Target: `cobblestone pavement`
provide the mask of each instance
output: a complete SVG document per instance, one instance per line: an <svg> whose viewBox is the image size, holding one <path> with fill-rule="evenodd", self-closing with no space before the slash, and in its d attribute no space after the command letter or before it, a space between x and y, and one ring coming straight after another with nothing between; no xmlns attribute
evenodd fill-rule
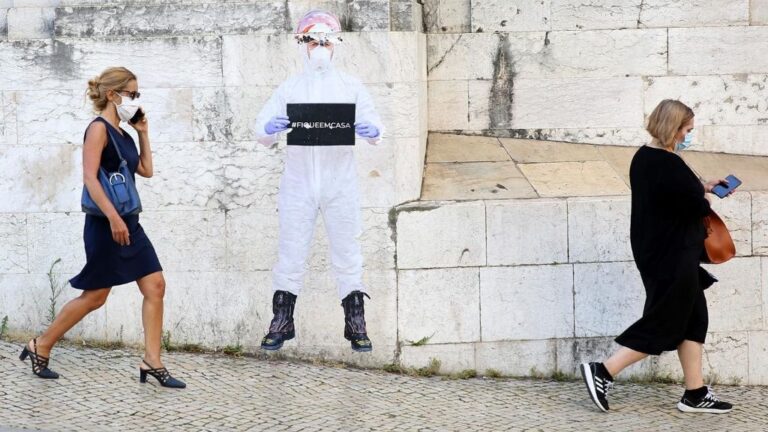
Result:
<svg viewBox="0 0 768 432"><path fill-rule="evenodd" d="M340 368L299 363L200 354L174 353L166 355L165 361L173 373L188 383L186 390L163 389L156 382L140 384L137 377L138 353L128 350L105 351L62 346L55 350L51 367L63 375L61 379L48 381L32 376L28 362L18 361L19 345L0 341L0 430L99 431L225 431L229 430L308 431L523 431L588 431L595 430L626 431L768 431L768 387L717 387L717 394L738 405L734 412L724 415L679 413L675 407L682 389L676 385L618 385L611 398L612 410L609 414L600 413L587 398L581 382L557 382L541 380L491 379L450 380L439 378L413 378L376 371Z"/></svg>

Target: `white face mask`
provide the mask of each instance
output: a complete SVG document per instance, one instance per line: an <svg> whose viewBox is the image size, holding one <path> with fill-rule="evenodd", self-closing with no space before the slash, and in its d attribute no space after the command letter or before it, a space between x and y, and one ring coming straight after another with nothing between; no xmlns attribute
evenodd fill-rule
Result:
<svg viewBox="0 0 768 432"><path fill-rule="evenodd" d="M319 46L308 52L309 58L309 65L313 72L323 72L327 70L330 66L332 58L332 54L331 50L323 46Z"/></svg>
<svg viewBox="0 0 768 432"><path fill-rule="evenodd" d="M113 101L116 107L118 115L121 120L125 122L130 122L130 120L136 113L140 107L138 100L132 100L128 97L120 94L122 103L118 105L117 103Z"/></svg>

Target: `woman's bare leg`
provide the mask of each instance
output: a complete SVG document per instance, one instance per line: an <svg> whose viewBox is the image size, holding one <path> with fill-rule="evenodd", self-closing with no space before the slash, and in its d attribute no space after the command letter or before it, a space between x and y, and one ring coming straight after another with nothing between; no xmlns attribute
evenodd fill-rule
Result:
<svg viewBox="0 0 768 432"><path fill-rule="evenodd" d="M622 347L617 351L607 360L603 364L610 374L614 377L627 367L647 357L648 354L636 351L626 347Z"/></svg>
<svg viewBox="0 0 768 432"><path fill-rule="evenodd" d="M678 347L678 356L683 370L685 382L685 386L687 390L693 390L698 389L704 386L702 366L703 344L685 339Z"/></svg>
<svg viewBox="0 0 768 432"><path fill-rule="evenodd" d="M148 364L154 368L158 368L163 367L160 357L163 320L165 281L162 272L156 272L137 280L140 290L144 297L142 308L142 319L144 328L145 340L145 359ZM146 364L143 368L147 368Z"/></svg>
<svg viewBox="0 0 768 432"><path fill-rule="evenodd" d="M37 350L40 355L48 357L53 347L64 334L83 319L86 315L102 306L106 301L112 287L99 289L83 291L81 295L67 302L57 315L52 323L41 335L37 337ZM30 340L29 349L33 348Z"/></svg>

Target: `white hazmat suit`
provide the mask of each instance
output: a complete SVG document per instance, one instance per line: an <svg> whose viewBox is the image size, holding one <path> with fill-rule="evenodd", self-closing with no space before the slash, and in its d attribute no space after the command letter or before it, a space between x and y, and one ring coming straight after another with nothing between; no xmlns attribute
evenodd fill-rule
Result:
<svg viewBox="0 0 768 432"><path fill-rule="evenodd" d="M322 214L330 245L331 261L341 300L354 291L366 292L362 282L363 261L359 239L361 232L361 215L357 172L354 154L356 146L300 146L288 145L285 154L285 166L280 185L278 197L279 227L278 260L273 270L273 289L298 295L301 291L318 211ZM371 122L379 131L378 137L366 140L373 145L381 140L383 128L370 96L360 81L336 69L332 64L322 71L312 69L306 46L301 45L301 54L304 58L304 71L281 84L258 115L255 127L258 142L268 146L275 145L279 134L268 135L264 128L273 116L286 116L287 103L356 103L355 122Z"/></svg>

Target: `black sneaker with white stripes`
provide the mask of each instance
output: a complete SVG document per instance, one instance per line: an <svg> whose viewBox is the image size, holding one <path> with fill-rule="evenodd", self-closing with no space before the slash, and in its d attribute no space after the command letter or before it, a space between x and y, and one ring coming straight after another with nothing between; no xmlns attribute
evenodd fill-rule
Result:
<svg viewBox="0 0 768 432"><path fill-rule="evenodd" d="M727 413L731 411L733 407L732 404L721 401L716 397L712 391L706 388L706 393L704 396L697 398L691 397L688 391L684 394L677 406L681 412L694 413L714 413L718 414Z"/></svg>
<svg viewBox="0 0 768 432"><path fill-rule="evenodd" d="M580 365L581 373L589 394L591 398L597 407L604 412L608 412L609 408L607 397L607 393L613 386L613 379L602 363L590 362L592 363L584 363Z"/></svg>

